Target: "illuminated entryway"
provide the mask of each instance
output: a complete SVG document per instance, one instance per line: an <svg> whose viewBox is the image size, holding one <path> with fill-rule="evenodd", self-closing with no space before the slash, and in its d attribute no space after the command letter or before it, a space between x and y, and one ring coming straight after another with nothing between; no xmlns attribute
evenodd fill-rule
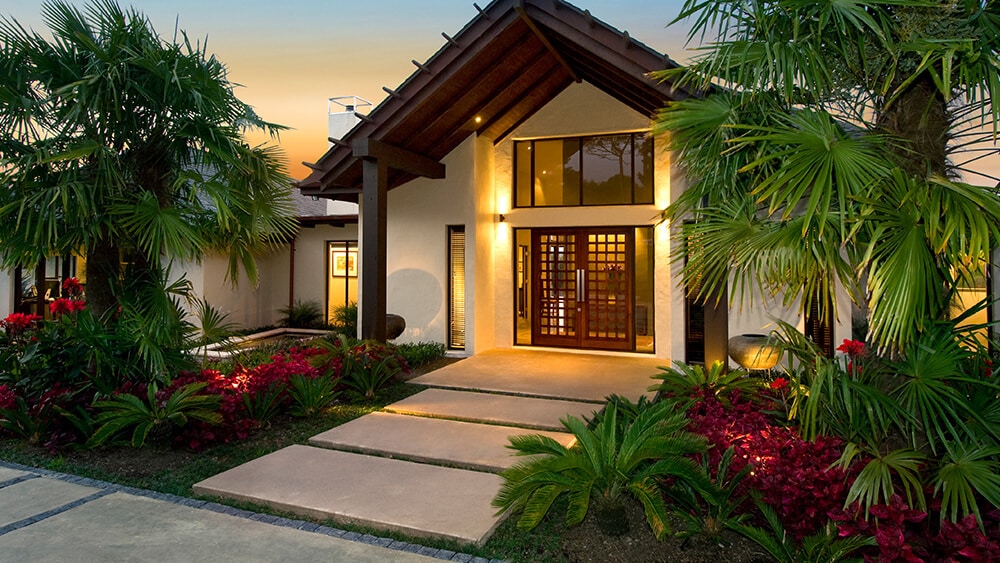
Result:
<svg viewBox="0 0 1000 563"><path fill-rule="evenodd" d="M652 227L595 227L591 228L518 229L515 236L516 282L515 301L517 324L516 343L524 345L653 352L653 250Z"/></svg>

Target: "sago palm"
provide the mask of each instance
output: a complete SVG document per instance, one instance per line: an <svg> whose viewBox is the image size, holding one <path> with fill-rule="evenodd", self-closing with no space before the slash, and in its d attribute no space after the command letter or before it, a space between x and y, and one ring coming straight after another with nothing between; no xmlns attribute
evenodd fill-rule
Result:
<svg viewBox="0 0 1000 563"><path fill-rule="evenodd" d="M632 496L643 505L648 523L658 538L668 532L667 511L658 479L671 476L702 490L709 486L708 478L697 464L685 456L705 451L707 439L685 430L686 418L669 402L660 402L648 407L627 425L619 424L616 402L610 402L593 430L577 417L568 416L561 422L575 436L575 443L569 448L551 438L539 435L516 436L511 438L511 447L518 455L531 456L501 473L504 482L493 504L502 511L513 508L522 511L517 523L520 528L531 529L538 525L559 497L565 495L568 500L566 523L571 526L581 523L594 503L598 514L597 524L606 534L622 534L627 528L623 510L626 496Z"/></svg>

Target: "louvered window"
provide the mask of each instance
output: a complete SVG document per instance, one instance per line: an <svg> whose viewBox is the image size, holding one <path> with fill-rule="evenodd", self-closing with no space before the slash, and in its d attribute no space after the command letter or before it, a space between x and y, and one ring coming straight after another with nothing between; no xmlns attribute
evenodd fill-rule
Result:
<svg viewBox="0 0 1000 563"><path fill-rule="evenodd" d="M822 296L816 294L811 301L804 318L805 330L805 335L815 343L826 357L833 357L834 351L832 314L833 308L832 301L827 301L821 309Z"/></svg>
<svg viewBox="0 0 1000 563"><path fill-rule="evenodd" d="M449 308L449 322L448 347L452 349L465 349L466 320L465 297L465 226L448 226L448 246Z"/></svg>

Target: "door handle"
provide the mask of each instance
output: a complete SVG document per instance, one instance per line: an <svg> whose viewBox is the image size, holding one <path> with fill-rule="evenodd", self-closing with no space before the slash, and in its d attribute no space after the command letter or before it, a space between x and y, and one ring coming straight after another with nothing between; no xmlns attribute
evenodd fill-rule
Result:
<svg viewBox="0 0 1000 563"><path fill-rule="evenodd" d="M586 303L586 271L583 269L576 269L577 295L577 301Z"/></svg>

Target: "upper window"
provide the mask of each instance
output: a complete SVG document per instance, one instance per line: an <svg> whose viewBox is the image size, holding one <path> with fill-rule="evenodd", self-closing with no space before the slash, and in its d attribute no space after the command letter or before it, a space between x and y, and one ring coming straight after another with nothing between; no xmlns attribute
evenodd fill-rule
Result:
<svg viewBox="0 0 1000 563"><path fill-rule="evenodd" d="M651 135L643 133L626 134L547 140L515 141L515 207L645 204L654 204L653 175L653 144Z"/></svg>

